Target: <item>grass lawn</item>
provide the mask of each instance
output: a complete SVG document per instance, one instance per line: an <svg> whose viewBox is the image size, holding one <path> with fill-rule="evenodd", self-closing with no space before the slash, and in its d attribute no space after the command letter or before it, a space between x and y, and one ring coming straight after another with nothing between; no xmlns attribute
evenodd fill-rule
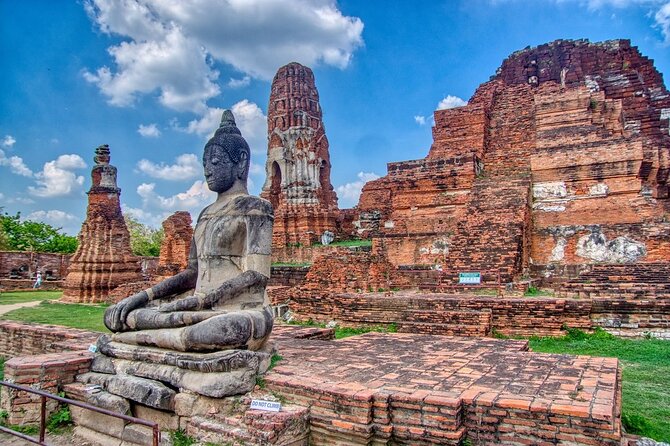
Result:
<svg viewBox="0 0 670 446"><path fill-rule="evenodd" d="M23 291L1 292L0 295L0 305L7 305L35 301L52 300L60 298L62 294L62 291L48 291L37 290L33 291Z"/></svg>
<svg viewBox="0 0 670 446"><path fill-rule="evenodd" d="M12 311L0 316L0 319L4 319L45 324L61 325L70 327L102 332L109 332L103 323L103 318L104 312L108 305L93 305L71 304L53 303L46 301L37 306L28 308L22 308Z"/></svg>
<svg viewBox="0 0 670 446"><path fill-rule="evenodd" d="M623 367L623 388L622 419L627 432L644 436L660 441L670 442L670 342L656 339L643 339L635 340L618 338L600 330L592 334L587 334L578 330L572 330L563 338L534 338L530 340L531 349L536 352L561 353L607 357L618 357Z"/></svg>

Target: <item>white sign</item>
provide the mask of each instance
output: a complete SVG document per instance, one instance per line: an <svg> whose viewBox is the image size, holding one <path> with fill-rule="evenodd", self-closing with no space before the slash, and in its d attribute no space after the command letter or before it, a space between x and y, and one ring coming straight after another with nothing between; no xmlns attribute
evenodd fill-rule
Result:
<svg viewBox="0 0 670 446"><path fill-rule="evenodd" d="M250 409L269 411L275 412L279 412L281 408L281 403L277 402L258 400L252 400L251 402Z"/></svg>
<svg viewBox="0 0 670 446"><path fill-rule="evenodd" d="M459 284L480 284L481 282L481 276L479 272L461 272L463 273L459 273Z"/></svg>
<svg viewBox="0 0 670 446"><path fill-rule="evenodd" d="M92 345L89 345L88 351L92 353L96 353L97 351L97 346L94 344L90 344Z"/></svg>

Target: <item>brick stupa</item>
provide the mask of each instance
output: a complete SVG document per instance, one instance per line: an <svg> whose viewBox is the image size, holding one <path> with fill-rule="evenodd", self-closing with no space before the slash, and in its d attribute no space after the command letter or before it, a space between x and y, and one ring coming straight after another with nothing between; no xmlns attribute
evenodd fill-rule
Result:
<svg viewBox="0 0 670 446"><path fill-rule="evenodd" d="M95 165L92 170L92 186L88 193L88 201L87 216L78 237L80 245L72 257L63 288L63 301L88 303L109 301L109 291L120 285L142 280L141 266L138 258L131 253L130 236L121 211L120 202L120 190L116 184L117 168L109 164L110 150L107 144L96 148Z"/></svg>
<svg viewBox="0 0 670 446"><path fill-rule="evenodd" d="M358 208L358 236L382 240L389 259L395 266L441 263L451 271L499 271L506 282L530 272L547 277L585 264L662 264L670 259L668 175L670 171L670 96L659 71L627 39L593 43L583 40L561 40L513 53L490 80L480 85L466 106L434 112L433 144L425 159L388 163L388 175L364 185Z"/></svg>
<svg viewBox="0 0 670 446"><path fill-rule="evenodd" d="M157 274L162 277L169 277L183 270L187 267L190 248L193 236L192 220L188 211L177 211L163 222L162 226L164 233L164 237L160 249L160 253Z"/></svg>
<svg viewBox="0 0 670 446"><path fill-rule="evenodd" d="M267 177L261 196L273 204L275 215L273 238L273 248L280 248L290 245L309 245L318 240L325 231L336 231L337 197L330 182L330 165L329 145L322 119L322 112L312 69L294 62L280 68L273 80L268 110L268 154L266 166Z"/></svg>

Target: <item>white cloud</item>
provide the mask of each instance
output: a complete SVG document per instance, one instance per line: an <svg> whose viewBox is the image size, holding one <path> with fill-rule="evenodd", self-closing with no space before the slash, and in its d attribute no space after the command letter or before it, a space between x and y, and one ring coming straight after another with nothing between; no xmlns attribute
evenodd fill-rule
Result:
<svg viewBox="0 0 670 446"><path fill-rule="evenodd" d="M33 176L32 170L28 168L21 157L15 156L7 157L4 151L0 148L0 166L4 166L9 167L11 172L18 175L29 177Z"/></svg>
<svg viewBox="0 0 670 446"><path fill-rule="evenodd" d="M123 203L122 206L122 214L131 216L141 223L153 228L160 228L163 221L169 217L173 213L169 211L147 211L143 209L130 207Z"/></svg>
<svg viewBox="0 0 670 446"><path fill-rule="evenodd" d="M368 182L379 178L379 175L373 173L359 172L357 176L359 180L357 181L338 186L336 190L340 203L341 207L351 207L357 205L363 186Z"/></svg>
<svg viewBox="0 0 670 446"><path fill-rule="evenodd" d="M74 154L65 154L59 156L54 162L57 168L69 170L74 169L82 169L87 167L87 165L80 155Z"/></svg>
<svg viewBox="0 0 670 446"><path fill-rule="evenodd" d="M260 174L264 174L265 170L264 166L251 162L249 171L250 173L255 175Z"/></svg>
<svg viewBox="0 0 670 446"><path fill-rule="evenodd" d="M115 61L119 71L114 72L108 67L101 67L94 73L84 71L84 79L97 85L112 106L130 106L135 102L137 94L146 94L159 91L159 102L166 107L179 111L190 111L199 112L205 109L205 101L218 95L220 90L216 82L219 73L212 68L208 61L206 52L198 42L183 35L181 31L170 24L165 24L165 32L158 36L160 40L122 42L120 45L110 47L108 51Z"/></svg>
<svg viewBox="0 0 670 446"><path fill-rule="evenodd" d="M157 164L145 159L140 160L137 166L140 171L153 178L175 181L188 180L193 179L203 174L203 170L201 162L195 154L181 154L175 160L175 164L167 165L163 163Z"/></svg>
<svg viewBox="0 0 670 446"><path fill-rule="evenodd" d="M40 210L31 213L27 217L28 220L39 221L53 225L57 226L61 226L78 220L76 216L73 215L60 210Z"/></svg>
<svg viewBox="0 0 670 446"><path fill-rule="evenodd" d="M13 136L9 135L5 135L5 136L0 144L4 147L7 148L11 148L16 142L16 140Z"/></svg>
<svg viewBox="0 0 670 446"><path fill-rule="evenodd" d="M258 105L245 99L230 107L235 117L237 125L250 147L252 153L265 154L267 150L267 117Z"/></svg>
<svg viewBox="0 0 670 446"><path fill-rule="evenodd" d="M343 16L334 0L203 0L86 0L84 6L89 16L104 33L119 35L127 40L107 49L114 60L115 68L102 67L93 72L84 72L85 79L96 84L112 105L125 106L132 105L138 95L158 92L161 104L174 109L202 112L207 100L219 94L218 75L212 64L216 61L231 65L245 75L269 80L280 66L292 61L297 61L310 66L321 63L343 68L348 66L355 50L363 45L362 34L364 24L359 18Z"/></svg>
<svg viewBox="0 0 670 446"><path fill-rule="evenodd" d="M665 44L670 44L670 1L661 7L656 13L654 17L656 22L656 26L660 29L664 37Z"/></svg>
<svg viewBox="0 0 670 446"><path fill-rule="evenodd" d="M267 147L267 117L258 105L246 99L242 99L230 108L234 115L237 126L248 143L252 152L258 154L262 154L266 153ZM175 124L176 129L195 134L204 135L208 138L211 137L219 126L223 108L209 108L199 119L191 120L185 129Z"/></svg>
<svg viewBox="0 0 670 446"><path fill-rule="evenodd" d="M417 115L413 117L416 123L422 126L425 125L426 121L426 120L425 116Z"/></svg>
<svg viewBox="0 0 670 446"><path fill-rule="evenodd" d="M213 202L216 197L216 193L210 191L205 182L199 180L194 182L187 191L183 192L167 197L162 196L155 192L155 183L143 183L138 186L137 191L138 195L142 198L143 205L143 209L157 209L163 211L168 211L187 210L196 212L200 212L204 206Z"/></svg>
<svg viewBox="0 0 670 446"><path fill-rule="evenodd" d="M44 198L49 198L69 195L82 186L84 182L84 177L76 175L72 170L85 168L86 164L80 156L75 154L60 155L56 160L45 163L42 171L34 174L38 187L29 186L28 191L33 196Z"/></svg>
<svg viewBox="0 0 670 446"><path fill-rule="evenodd" d="M588 10L593 11L609 7L623 9L636 6L648 7L651 11L649 17L654 17L654 28L658 28L663 36L665 45L670 45L670 1L666 0L550 0L556 3L564 3L571 2L587 8ZM489 0L493 4L503 4L512 0ZM610 17L614 20L615 13Z"/></svg>
<svg viewBox="0 0 670 446"><path fill-rule="evenodd" d="M452 95L448 95L437 104L437 110L449 109L466 105L467 102L460 98Z"/></svg>
<svg viewBox="0 0 670 446"><path fill-rule="evenodd" d="M146 125L140 124L137 131L141 136L155 138L161 135L161 133L157 126L158 125L154 123Z"/></svg>
<svg viewBox="0 0 670 446"><path fill-rule="evenodd" d="M240 79L238 79L230 78L230 79L227 85L231 88L241 88L250 85L251 80L250 76L247 75Z"/></svg>

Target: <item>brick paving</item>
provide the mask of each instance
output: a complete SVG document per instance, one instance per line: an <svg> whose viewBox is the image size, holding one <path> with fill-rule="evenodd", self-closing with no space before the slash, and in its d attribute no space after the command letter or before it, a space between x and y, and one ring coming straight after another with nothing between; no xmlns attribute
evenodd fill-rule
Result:
<svg viewBox="0 0 670 446"><path fill-rule="evenodd" d="M565 440L580 444L616 444L620 439L620 384L618 359L612 358L529 353L527 342L521 341L405 334L371 333L335 341L304 340L276 338L283 359L266 377L268 388L281 393L296 403L311 406L312 439L315 444L331 444L341 441L362 444L375 440L391 440L414 444L456 444L466 436L481 442L503 442L507 444L531 444L535 442Z"/></svg>

